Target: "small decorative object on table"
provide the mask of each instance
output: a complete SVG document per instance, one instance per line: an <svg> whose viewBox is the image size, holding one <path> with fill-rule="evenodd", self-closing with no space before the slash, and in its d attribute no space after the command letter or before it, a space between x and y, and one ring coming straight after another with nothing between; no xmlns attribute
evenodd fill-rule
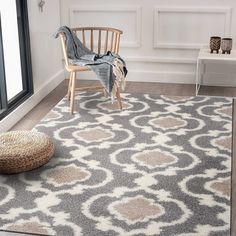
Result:
<svg viewBox="0 0 236 236"><path fill-rule="evenodd" d="M227 53L225 54L229 54L231 53L232 45L232 40L233 42L232 38L224 38L222 39L221 48L223 54Z"/></svg>
<svg viewBox="0 0 236 236"><path fill-rule="evenodd" d="M215 50L217 54L218 52L219 54L219 51L221 43L221 37L216 36L212 36L210 39L210 46L211 52L212 54Z"/></svg>

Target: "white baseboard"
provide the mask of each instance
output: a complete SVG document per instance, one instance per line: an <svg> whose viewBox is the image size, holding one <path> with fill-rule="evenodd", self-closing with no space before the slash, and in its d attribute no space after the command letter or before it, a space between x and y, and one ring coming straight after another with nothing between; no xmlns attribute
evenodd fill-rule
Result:
<svg viewBox="0 0 236 236"><path fill-rule="evenodd" d="M171 83L190 84L194 84L195 82L195 75L194 73L180 72L161 72L143 71L130 71L126 79L127 81L142 82L150 82L167 83Z"/></svg>
<svg viewBox="0 0 236 236"><path fill-rule="evenodd" d="M4 132L10 129L31 110L46 96L54 89L63 81L65 77L64 70L60 70L60 71L50 78L47 83L43 84L34 94L19 106L2 120L0 122L0 132Z"/></svg>
<svg viewBox="0 0 236 236"><path fill-rule="evenodd" d="M140 71L130 70L126 78L126 81L139 82L153 82L162 83L191 84L195 84L196 80L196 76L195 73L181 72L166 72L144 71ZM231 74L207 73L204 77L203 84L206 85L211 86L236 87L236 76L235 76ZM79 73L78 78L82 80L97 80L96 75L92 72Z"/></svg>
<svg viewBox="0 0 236 236"><path fill-rule="evenodd" d="M150 82L169 83L194 84L195 82L195 73L179 72L163 72L143 71L137 71L131 70L130 72L129 70L127 77L126 76L126 81L140 82ZM92 72L83 72L85 73L80 73L78 76L79 79L84 80L97 80L96 75Z"/></svg>
<svg viewBox="0 0 236 236"><path fill-rule="evenodd" d="M166 72L144 71L140 71L130 70L126 78L126 81L139 82L151 82L164 83L187 84L195 84L196 82L196 76L194 72L193 73L183 72ZM236 87L236 75L224 73L225 74L215 73L206 73L202 84L204 85L211 86L234 87ZM97 80L96 76L93 72L89 72L85 71L87 72L80 73L77 75L79 79L84 80ZM69 75L67 75L68 79Z"/></svg>

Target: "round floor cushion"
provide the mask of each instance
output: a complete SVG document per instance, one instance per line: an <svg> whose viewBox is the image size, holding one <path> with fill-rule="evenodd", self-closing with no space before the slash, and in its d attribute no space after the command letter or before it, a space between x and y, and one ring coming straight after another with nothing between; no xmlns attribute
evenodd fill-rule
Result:
<svg viewBox="0 0 236 236"><path fill-rule="evenodd" d="M4 133L0 133L0 173L10 174L17 173L34 169L41 166L45 164L50 160L54 153L54 146L51 140L46 134L34 131L12 131Z"/></svg>

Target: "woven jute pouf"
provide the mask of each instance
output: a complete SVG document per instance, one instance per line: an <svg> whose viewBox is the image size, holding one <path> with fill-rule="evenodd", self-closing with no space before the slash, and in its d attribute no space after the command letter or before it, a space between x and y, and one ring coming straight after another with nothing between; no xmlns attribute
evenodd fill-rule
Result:
<svg viewBox="0 0 236 236"><path fill-rule="evenodd" d="M54 147L53 143L48 136L42 133L33 131L9 131L11 132L1 133L0 136L0 173L9 174L17 173L31 170L41 166L45 164L50 160L54 153Z"/></svg>

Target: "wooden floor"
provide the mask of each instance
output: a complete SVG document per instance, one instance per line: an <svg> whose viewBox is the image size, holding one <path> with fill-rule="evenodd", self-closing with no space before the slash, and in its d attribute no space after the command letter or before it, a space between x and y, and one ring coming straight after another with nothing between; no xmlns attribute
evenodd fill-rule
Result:
<svg viewBox="0 0 236 236"><path fill-rule="evenodd" d="M67 85L68 81L65 80L53 91L46 97L33 109L19 122L11 130L19 130L24 129L28 130L33 128L66 94ZM126 88L126 92L137 93L147 93L167 95L186 95L195 96L195 85L175 84L151 83L127 82ZM236 160L236 154L234 150L236 149L236 106L234 102L233 127L233 151L232 174L232 206L231 210L232 214L232 219L231 235L236 236ZM221 96L236 97L236 88L222 87L209 87L205 86L201 88L199 95ZM80 86L86 86L95 85L98 83L95 81L77 81ZM11 236L22 235L22 234L0 232L0 236Z"/></svg>

